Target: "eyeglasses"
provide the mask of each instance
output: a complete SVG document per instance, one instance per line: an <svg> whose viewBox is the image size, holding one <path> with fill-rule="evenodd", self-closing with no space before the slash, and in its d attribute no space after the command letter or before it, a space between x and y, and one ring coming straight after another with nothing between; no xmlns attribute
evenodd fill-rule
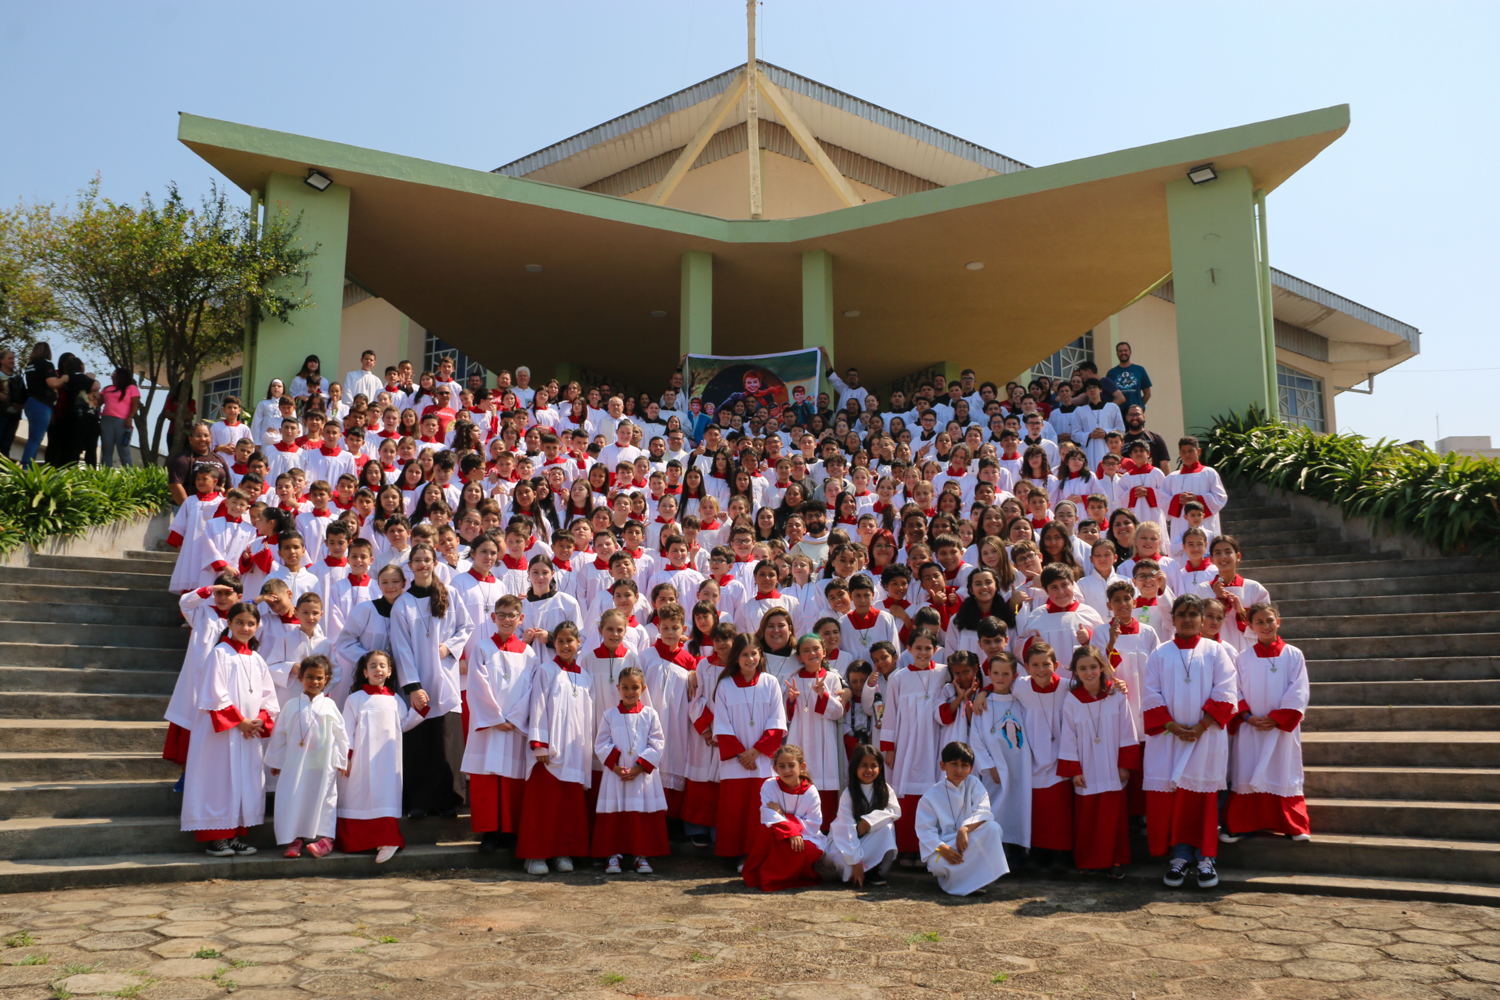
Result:
<svg viewBox="0 0 1500 1000"><path fill-rule="evenodd" d="M496 612L495 617L497 621L506 621L519 619L521 615L515 612Z"/></svg>

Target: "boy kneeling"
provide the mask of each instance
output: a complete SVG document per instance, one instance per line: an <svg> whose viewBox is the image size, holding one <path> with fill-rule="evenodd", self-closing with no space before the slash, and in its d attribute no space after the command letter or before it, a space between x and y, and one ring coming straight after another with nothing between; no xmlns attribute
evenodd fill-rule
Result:
<svg viewBox="0 0 1500 1000"><path fill-rule="evenodd" d="M921 796L916 814L916 828L922 858L945 892L960 896L982 891L985 886L1009 871L1002 843L1000 825L994 821L988 795L982 783L972 775L975 757L967 743L953 741L942 749L941 764L944 778Z"/></svg>

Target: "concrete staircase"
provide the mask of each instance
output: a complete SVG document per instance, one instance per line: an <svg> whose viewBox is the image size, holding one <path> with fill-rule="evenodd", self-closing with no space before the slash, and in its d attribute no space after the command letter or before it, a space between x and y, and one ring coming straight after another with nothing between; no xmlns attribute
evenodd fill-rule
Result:
<svg viewBox="0 0 1500 1000"><path fill-rule="evenodd" d="M1250 555L1242 570L1268 587L1286 617L1284 635L1308 654L1314 701L1304 725L1307 794L1315 837L1309 844L1261 838L1221 848L1222 882L1237 888L1456 899L1500 904L1500 562L1469 559L1401 559L1372 552L1368 543L1347 541L1283 506L1237 492L1224 524ZM248 858L208 859L178 827L180 797L169 791L177 769L159 758L167 725L161 720L188 639L167 586L173 555L136 552L123 559L34 556L28 568L0 568L0 860L0 891L30 891L69 885L372 872L370 856L289 860L272 851L269 823L254 834L262 853ZM514 864L508 855L478 856L466 817L404 823L409 848L381 870L450 869ZM1142 862L1131 877L1156 881L1160 867Z"/></svg>

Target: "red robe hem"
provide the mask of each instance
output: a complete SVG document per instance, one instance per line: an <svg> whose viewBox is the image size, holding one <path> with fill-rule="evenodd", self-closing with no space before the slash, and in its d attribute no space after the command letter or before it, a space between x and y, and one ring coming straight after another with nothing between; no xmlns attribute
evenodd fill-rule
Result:
<svg viewBox="0 0 1500 1000"><path fill-rule="evenodd" d="M802 852L794 852L790 846L790 838L781 838L771 829L757 822L752 847L742 870L745 886L771 892L820 884L822 877L814 870L814 866L824 853L805 840Z"/></svg>
<svg viewBox="0 0 1500 1000"><path fill-rule="evenodd" d="M605 858L617 854L632 854L638 857L659 857L671 853L667 836L665 811L652 812L601 812L596 815L592 843L592 856Z"/></svg>
<svg viewBox="0 0 1500 1000"><path fill-rule="evenodd" d="M718 809L716 826L715 855L722 857L737 857L750 852L754 830L759 827L760 791L765 779L758 777L721 779L719 784Z"/></svg>
<svg viewBox="0 0 1500 1000"><path fill-rule="evenodd" d="M173 762L182 767L186 766L190 742L191 731L183 728L174 723L169 723L169 728L165 739L162 758Z"/></svg>
<svg viewBox="0 0 1500 1000"><path fill-rule="evenodd" d="M920 800L920 795L899 796L901 814L894 826L898 852L902 853L915 854L920 853L920 844L915 829L915 819Z"/></svg>
<svg viewBox="0 0 1500 1000"><path fill-rule="evenodd" d="M1074 797L1072 781L1063 781L1048 787L1032 789L1032 817L1031 844L1032 848L1072 851L1074 844Z"/></svg>
<svg viewBox="0 0 1500 1000"><path fill-rule="evenodd" d="M1205 857L1216 857L1218 849L1218 828L1217 795L1211 792L1196 793L1179 788L1172 792L1146 791L1148 844L1152 856L1165 855L1174 845L1187 844L1197 849Z"/></svg>
<svg viewBox="0 0 1500 1000"><path fill-rule="evenodd" d="M525 788L526 807L524 820L520 825L515 855L519 859L544 859L557 857L590 856L588 816L586 806L586 786L580 783L563 782L553 775L542 762L538 761L533 766Z"/></svg>
<svg viewBox="0 0 1500 1000"><path fill-rule="evenodd" d="M715 827L719 819L719 782L703 782L687 779L685 788L681 794L680 818L685 822L707 827Z"/></svg>
<svg viewBox="0 0 1500 1000"><path fill-rule="evenodd" d="M525 780L489 774L469 774L468 780L471 821L471 829L476 833L500 832L517 833L520 826L526 787Z"/></svg>
<svg viewBox="0 0 1500 1000"><path fill-rule="evenodd" d="M1128 800L1125 791L1121 790L1089 795L1075 795L1073 803L1074 821L1074 836L1073 853L1075 865L1080 869L1107 869L1116 864L1125 865L1130 863L1130 853L1128 827Z"/></svg>
<svg viewBox="0 0 1500 1000"><path fill-rule="evenodd" d="M387 846L405 847L405 843L397 817L383 817L372 819L354 819L339 817L336 823L335 847L343 853L355 853L372 850Z"/></svg>
<svg viewBox="0 0 1500 1000"><path fill-rule="evenodd" d="M1284 797L1268 793L1235 793L1230 796L1225 823L1231 833L1241 834L1266 830L1290 836L1310 833L1310 824L1304 796Z"/></svg>

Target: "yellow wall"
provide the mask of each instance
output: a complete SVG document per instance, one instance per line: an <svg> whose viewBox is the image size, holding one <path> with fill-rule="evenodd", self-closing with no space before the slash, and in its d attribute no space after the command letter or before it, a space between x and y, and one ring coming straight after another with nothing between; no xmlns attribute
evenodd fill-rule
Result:
<svg viewBox="0 0 1500 1000"><path fill-rule="evenodd" d="M409 354L409 342L405 334L409 323L402 314L385 300L371 297L342 310L340 348L337 370L330 376L341 380L347 372L358 369L360 354L369 348L377 353L376 375L383 379L385 366L411 359L414 366L420 369L422 339L418 337L415 357Z"/></svg>
<svg viewBox="0 0 1500 1000"><path fill-rule="evenodd" d="M805 217L845 207L834 191L810 163L772 152L765 152L762 171L763 217L776 219ZM748 153L743 151L689 171L667 203L671 207L726 218L747 218L749 213L748 190ZM892 195L848 178L855 192L867 201L887 200ZM629 199L644 202L651 198L656 185L629 194Z"/></svg>
<svg viewBox="0 0 1500 1000"><path fill-rule="evenodd" d="M1161 434L1168 442L1175 455L1175 441L1185 433L1179 367L1175 309L1173 304L1153 295L1148 295L1117 314L1118 340L1128 341L1132 348L1132 362L1145 367L1153 381L1152 396L1147 408L1147 428ZM1095 359L1102 373L1117 364L1111 337L1111 324L1107 319L1093 329Z"/></svg>
<svg viewBox="0 0 1500 1000"><path fill-rule="evenodd" d="M1316 378L1322 380L1325 411L1326 430L1332 432L1337 430L1335 395L1332 378L1333 370L1331 365L1278 347L1276 353L1277 362Z"/></svg>

